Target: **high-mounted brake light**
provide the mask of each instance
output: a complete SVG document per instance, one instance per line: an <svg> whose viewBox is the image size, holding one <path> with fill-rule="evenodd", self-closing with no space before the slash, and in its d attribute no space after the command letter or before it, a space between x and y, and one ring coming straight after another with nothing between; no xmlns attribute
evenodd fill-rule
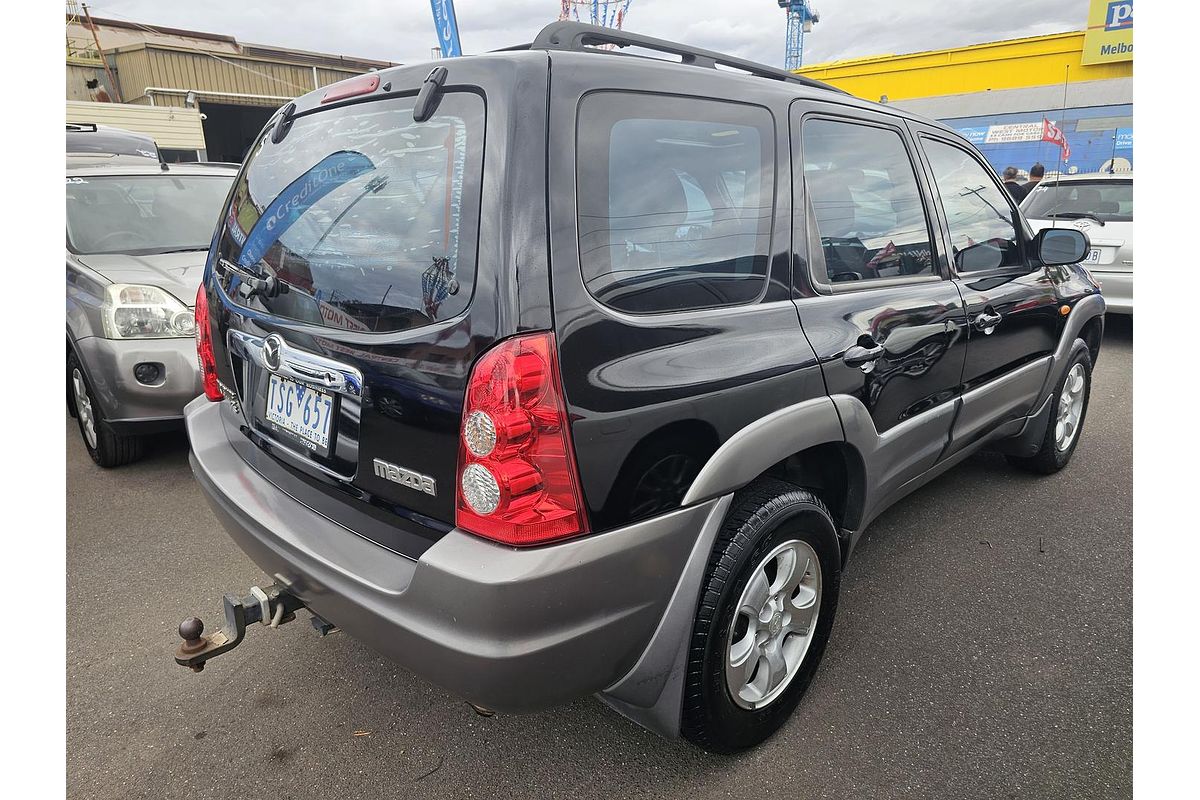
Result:
<svg viewBox="0 0 1200 800"><path fill-rule="evenodd" d="M205 396L212 401L220 401L224 397L218 382L216 372L216 360L213 350L207 298L205 287L202 283L197 293L194 311L198 362L202 377Z"/></svg>
<svg viewBox="0 0 1200 800"><path fill-rule="evenodd" d="M521 546L541 544L587 533L588 527L562 393L553 334L548 332L521 336L504 341L483 355L472 370L465 400L460 442L456 524L464 530L507 544Z"/></svg>
<svg viewBox="0 0 1200 800"><path fill-rule="evenodd" d="M321 100L322 104L328 103L373 92L378 88L380 81L378 74L368 74L347 79L334 84L326 91Z"/></svg>

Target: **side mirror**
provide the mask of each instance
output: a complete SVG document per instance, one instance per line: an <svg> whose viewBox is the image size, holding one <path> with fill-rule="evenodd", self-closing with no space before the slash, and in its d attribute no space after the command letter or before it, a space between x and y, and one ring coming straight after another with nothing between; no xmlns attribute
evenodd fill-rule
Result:
<svg viewBox="0 0 1200 800"><path fill-rule="evenodd" d="M1090 242L1086 234L1076 229L1054 228L1040 230L1034 241L1034 250L1043 265L1050 266L1073 264L1082 261L1090 249Z"/></svg>

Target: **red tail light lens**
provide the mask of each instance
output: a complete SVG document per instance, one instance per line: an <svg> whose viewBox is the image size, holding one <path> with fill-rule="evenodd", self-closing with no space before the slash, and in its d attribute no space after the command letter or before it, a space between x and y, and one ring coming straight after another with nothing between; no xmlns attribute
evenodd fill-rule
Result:
<svg viewBox="0 0 1200 800"><path fill-rule="evenodd" d="M541 544L586 533L588 528L563 399L553 334L546 332L506 340L483 355L472 370L465 401L460 441L456 523L460 528L503 543L520 546Z"/></svg>
<svg viewBox="0 0 1200 800"><path fill-rule="evenodd" d="M216 362L213 350L206 291L203 283L198 290L194 308L197 352L199 368L202 375L205 396L212 401L219 401L223 399L223 394L218 384L216 372Z"/></svg>

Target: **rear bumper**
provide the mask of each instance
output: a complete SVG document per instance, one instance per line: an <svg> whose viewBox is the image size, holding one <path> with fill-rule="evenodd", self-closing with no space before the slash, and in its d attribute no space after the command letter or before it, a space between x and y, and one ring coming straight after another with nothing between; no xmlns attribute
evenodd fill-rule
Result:
<svg viewBox="0 0 1200 800"><path fill-rule="evenodd" d="M177 425L182 417L184 405L204 391L198 370L194 340L190 338L131 340L113 340L100 337L88 337L75 341L75 347L107 422L117 431L123 433L148 432ZM161 365L162 378L154 385L143 385L134 378L134 367L143 361Z"/></svg>
<svg viewBox="0 0 1200 800"><path fill-rule="evenodd" d="M1108 273L1093 269L1092 274L1101 287L1108 313L1127 314L1133 314L1133 276L1131 272L1124 272Z"/></svg>
<svg viewBox="0 0 1200 800"><path fill-rule="evenodd" d="M504 712L533 711L603 690L628 674L658 628L714 500L618 530L546 547L520 550L494 544L455 529L413 561L360 537L285 494L247 466L230 445L228 436L242 435L225 420L220 406L199 397L185 409L193 470L217 516L232 538L260 567L316 613L389 658L474 703Z"/></svg>

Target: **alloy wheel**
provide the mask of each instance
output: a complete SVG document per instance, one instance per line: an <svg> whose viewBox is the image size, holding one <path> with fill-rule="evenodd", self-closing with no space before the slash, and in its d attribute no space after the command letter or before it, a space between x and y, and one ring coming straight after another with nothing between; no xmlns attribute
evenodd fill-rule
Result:
<svg viewBox="0 0 1200 800"><path fill-rule="evenodd" d="M97 446L97 437L96 422L92 404L83 375L79 368L75 368L72 373L72 383L77 416L79 421L80 427L89 446L94 450Z"/></svg>
<svg viewBox="0 0 1200 800"><path fill-rule="evenodd" d="M1086 382L1086 378L1083 364L1077 362L1069 372L1063 386L1059 401L1055 427L1055 444L1059 452L1066 451L1074 441L1078 432L1083 411Z"/></svg>
<svg viewBox="0 0 1200 800"><path fill-rule="evenodd" d="M813 639L822 593L820 562L814 549L802 540L790 540L775 547L754 569L737 605L731 627L725 665L726 683L734 702L740 707L751 710L762 708L782 694L799 669Z"/></svg>

